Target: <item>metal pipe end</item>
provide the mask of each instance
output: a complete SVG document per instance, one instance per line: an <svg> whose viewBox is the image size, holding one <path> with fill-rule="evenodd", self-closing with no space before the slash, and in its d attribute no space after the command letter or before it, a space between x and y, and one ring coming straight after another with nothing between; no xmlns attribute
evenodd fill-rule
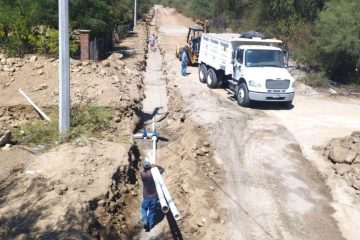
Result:
<svg viewBox="0 0 360 240"><path fill-rule="evenodd" d="M180 220L181 218L180 214L175 214L174 217L176 221Z"/></svg>
<svg viewBox="0 0 360 240"><path fill-rule="evenodd" d="M161 210L162 210L163 213L165 213L169 212L169 207L167 206L162 206Z"/></svg>

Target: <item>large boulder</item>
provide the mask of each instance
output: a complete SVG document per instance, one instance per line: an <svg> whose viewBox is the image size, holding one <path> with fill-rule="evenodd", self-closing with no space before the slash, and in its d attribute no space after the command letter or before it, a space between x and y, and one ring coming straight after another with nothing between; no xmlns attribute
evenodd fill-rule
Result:
<svg viewBox="0 0 360 240"><path fill-rule="evenodd" d="M29 60L31 62L36 62L37 61L37 57L38 56L34 55L30 57Z"/></svg>
<svg viewBox="0 0 360 240"><path fill-rule="evenodd" d="M345 175L343 174L350 172L352 169L351 165L345 164L336 164L335 166L335 170L337 174L341 175Z"/></svg>
<svg viewBox="0 0 360 240"><path fill-rule="evenodd" d="M111 56L107 59L114 60L119 60L123 59L124 55L123 57L123 54L119 53L115 53L111 54Z"/></svg>
<svg viewBox="0 0 360 240"><path fill-rule="evenodd" d="M355 137L360 138L360 131L355 131L350 135L353 137Z"/></svg>
<svg viewBox="0 0 360 240"><path fill-rule="evenodd" d="M353 164L359 164L360 166L360 154L358 154L353 162ZM360 175L359 174L359 176L360 176Z"/></svg>
<svg viewBox="0 0 360 240"><path fill-rule="evenodd" d="M8 129L7 131L4 131L0 132L0 147L2 147L9 143L11 140L11 133Z"/></svg>
<svg viewBox="0 0 360 240"><path fill-rule="evenodd" d="M350 150L354 151L355 153L360 154L360 142L356 142L358 143L354 143L350 145Z"/></svg>
<svg viewBox="0 0 360 240"><path fill-rule="evenodd" d="M360 190L360 180L357 180L357 179L353 181L352 186L354 188L358 190Z"/></svg>
<svg viewBox="0 0 360 240"><path fill-rule="evenodd" d="M336 145L331 148L329 155L330 160L334 162L335 163L344 163L351 164L354 160L357 154L353 151L346 148L340 145Z"/></svg>

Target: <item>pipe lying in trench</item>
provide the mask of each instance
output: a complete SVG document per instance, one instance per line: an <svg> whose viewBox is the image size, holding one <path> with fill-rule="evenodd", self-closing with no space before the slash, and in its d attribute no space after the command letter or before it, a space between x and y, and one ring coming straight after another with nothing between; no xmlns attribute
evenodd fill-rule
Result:
<svg viewBox="0 0 360 240"><path fill-rule="evenodd" d="M160 183L158 182L160 181L155 181L155 179L154 179L155 185L159 200L161 207L161 209L163 213L167 213L169 211L169 207L164 197L164 194ZM153 172L152 169L151 171ZM152 177L154 178L154 176Z"/></svg>
<svg viewBox="0 0 360 240"><path fill-rule="evenodd" d="M159 172L158 168L157 167L151 169L152 176L154 180L155 185L157 193L161 207L161 209L163 213L167 213L169 211L169 207L167 202L165 198L165 195L162 189L162 187L160 181L156 180L158 179L154 177L153 171L155 168ZM149 161L151 164L155 164L153 160L155 158L152 158L151 153L148 153L148 157L145 158L145 161Z"/></svg>
<svg viewBox="0 0 360 240"><path fill-rule="evenodd" d="M163 195L164 195L170 209L173 215L175 220L180 220L181 217L169 192L159 171L160 170L156 167L155 167L151 169L152 175L156 184L159 184L161 187Z"/></svg>

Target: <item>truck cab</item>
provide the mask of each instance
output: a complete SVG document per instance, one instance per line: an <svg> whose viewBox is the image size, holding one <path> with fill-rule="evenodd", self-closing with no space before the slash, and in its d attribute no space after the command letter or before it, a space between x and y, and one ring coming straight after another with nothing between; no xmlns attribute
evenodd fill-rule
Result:
<svg viewBox="0 0 360 240"><path fill-rule="evenodd" d="M295 87L295 80L286 69L287 63L287 55L280 48L268 46L250 45L243 45L234 51L233 57L233 70L232 79L236 81L236 86L229 86L236 92L237 98L240 103L247 101L247 99L255 101L283 101L289 103L291 103L294 97ZM241 83L246 84L240 88ZM245 86L248 89L244 89Z"/></svg>

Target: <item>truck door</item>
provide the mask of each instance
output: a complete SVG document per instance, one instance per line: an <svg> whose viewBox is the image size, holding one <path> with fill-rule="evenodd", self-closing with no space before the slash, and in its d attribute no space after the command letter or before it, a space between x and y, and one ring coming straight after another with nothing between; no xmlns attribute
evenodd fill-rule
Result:
<svg viewBox="0 0 360 240"><path fill-rule="evenodd" d="M235 54L234 58L233 73L233 79L239 80L242 74L241 73L241 68L243 64L244 52L244 50L240 49L241 50L236 50L234 56Z"/></svg>

